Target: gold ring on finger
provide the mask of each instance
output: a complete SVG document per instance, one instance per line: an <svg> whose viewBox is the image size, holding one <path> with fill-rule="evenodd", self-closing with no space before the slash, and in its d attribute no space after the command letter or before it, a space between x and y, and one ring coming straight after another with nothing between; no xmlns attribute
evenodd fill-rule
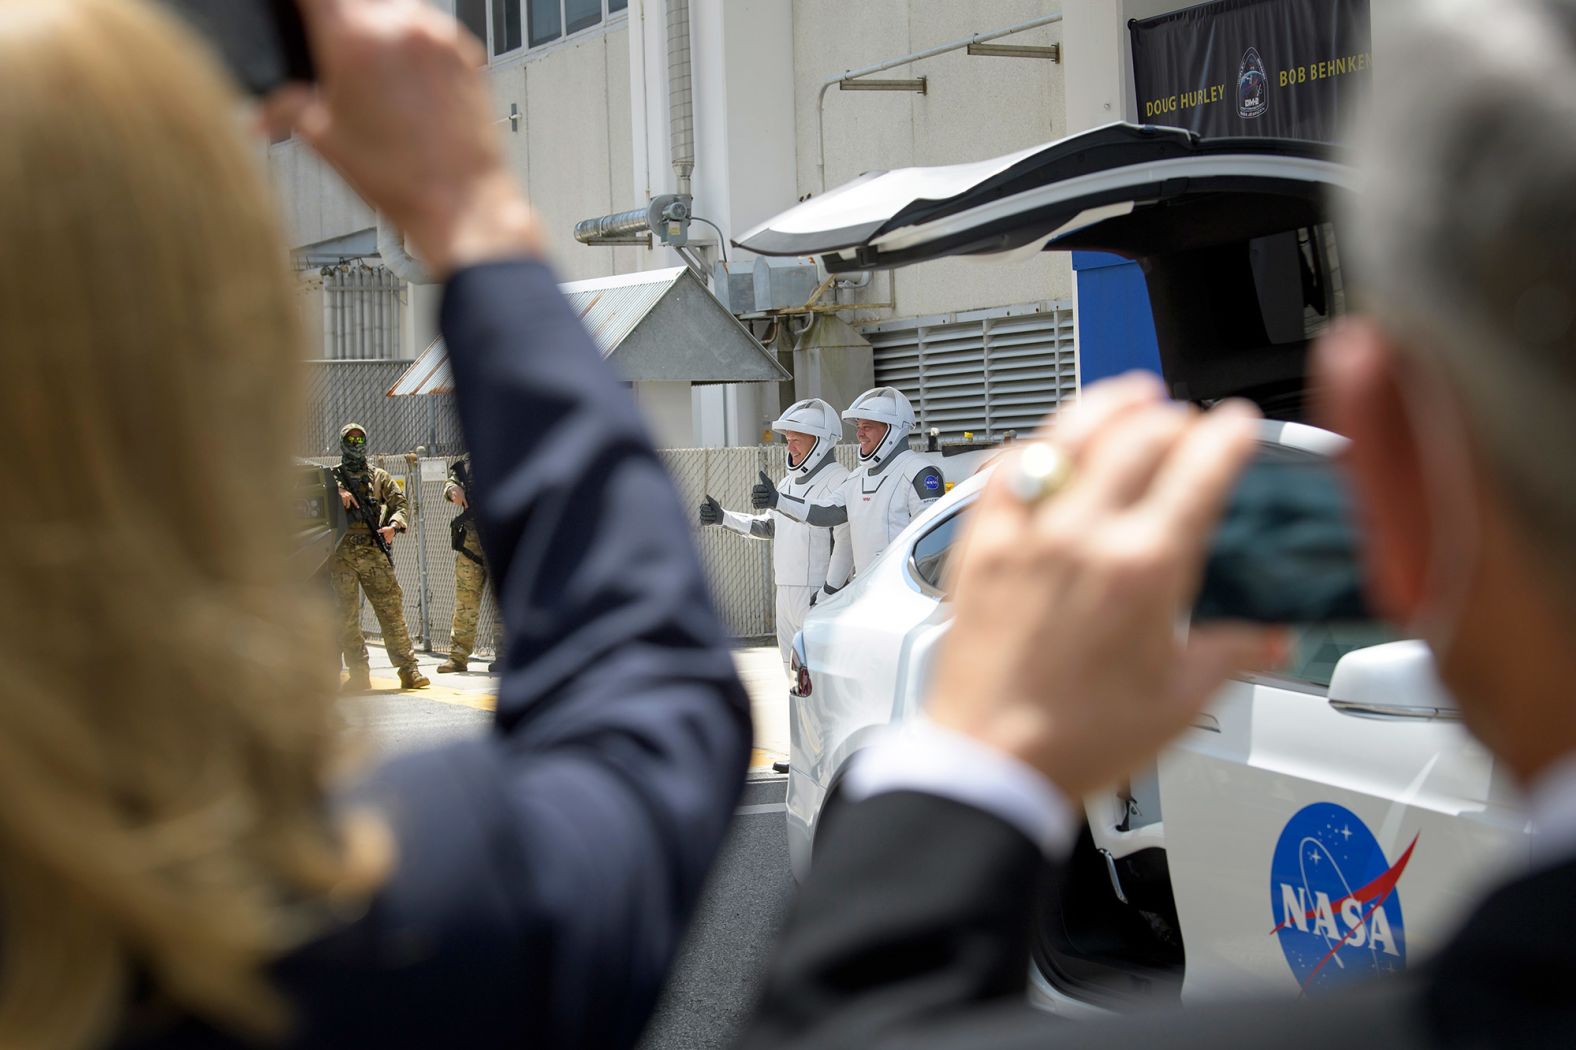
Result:
<svg viewBox="0 0 1576 1050"><path fill-rule="evenodd" d="M1023 504L1033 506L1053 495L1067 484L1072 472L1070 458L1056 446L1041 441L1027 446L1011 469L1007 479L1007 489Z"/></svg>

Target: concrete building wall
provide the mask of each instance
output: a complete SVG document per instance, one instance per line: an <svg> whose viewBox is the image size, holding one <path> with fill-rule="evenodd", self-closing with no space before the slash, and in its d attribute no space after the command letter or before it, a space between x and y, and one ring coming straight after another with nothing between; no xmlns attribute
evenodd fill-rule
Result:
<svg viewBox="0 0 1576 1050"><path fill-rule="evenodd" d="M268 160L271 177L279 196L280 205L292 247L302 247L348 235L371 227L375 221L372 212L350 188L300 140L292 139L270 147Z"/></svg>
<svg viewBox="0 0 1576 1050"><path fill-rule="evenodd" d="M882 77L927 77L927 95L828 91L825 100L825 182L829 188L871 169L974 161L1058 138L1070 131L1123 116L1128 82L1125 19L1183 5L1155 0L983 0L970 4L915 0L691 0L696 143L695 210L732 237L821 188L817 98L821 84L841 71L1065 10L1066 21L1015 35L1002 43L1064 44L1063 64L1037 59L971 57L959 51L894 69ZM637 206L676 187L669 157L666 16L664 0L630 0L628 10L601 26L541 49L495 60L488 71L498 129L507 157L545 218L553 261L566 281L673 265L681 260L666 248L586 247L571 239L575 221ZM1048 255L1026 261L943 261L876 276L865 289L840 293L846 299L895 305L843 316L852 321L888 320L1071 297L1073 279L1065 256ZM273 146L269 158L296 246L303 247L367 230L375 221L369 210L298 142ZM697 388L694 395L695 444L752 443L777 409L775 389L749 386ZM433 339L433 294L417 288L405 310L404 347L417 353ZM716 234L697 223L691 235L711 259L719 257ZM507 120L512 104L520 113L518 131ZM745 253L731 252L735 266L749 266Z"/></svg>
<svg viewBox="0 0 1576 1050"><path fill-rule="evenodd" d="M661 448L694 448L693 403L690 384L686 382L638 382L633 384L635 398L655 442Z"/></svg>
<svg viewBox="0 0 1576 1050"><path fill-rule="evenodd" d="M1045 60L969 56L961 50L878 73L879 78L927 78L927 94L827 91L824 104L825 184L830 189L868 170L979 160L1061 137L1066 131L1062 65ZM1062 0L994 0L971 4L939 3L934 0L865 0L857 5L833 0L795 0L793 11L798 195L823 192L819 172L818 97L822 83L841 72L1055 13ZM865 301L894 301L894 308L880 313L882 319L925 315L1063 297L1071 293L1070 269L1065 257L1052 255L1024 262L946 260L914 266L874 280ZM1054 24L1012 36L1006 42L1044 46L1062 41L1061 27Z"/></svg>
<svg viewBox="0 0 1576 1050"><path fill-rule="evenodd" d="M636 247L587 247L574 242L571 229L578 220L633 206L629 36L627 19L621 14L603 25L541 50L494 61L487 73L500 140L512 170L523 180L548 229L551 261L567 281L636 271L673 263L656 261L663 255ZM269 164L294 248L301 248L368 230L376 222L372 211L300 141L292 140L270 147ZM433 289L414 289L403 311L404 353L416 354L436 337ZM512 103L520 112L517 131L508 119Z"/></svg>

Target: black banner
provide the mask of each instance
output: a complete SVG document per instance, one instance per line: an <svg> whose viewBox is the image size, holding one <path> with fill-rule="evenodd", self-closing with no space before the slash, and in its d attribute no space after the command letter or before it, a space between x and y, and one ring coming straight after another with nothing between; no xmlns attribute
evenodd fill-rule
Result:
<svg viewBox="0 0 1576 1050"><path fill-rule="evenodd" d="M1139 123L1182 127L1203 136L1273 136L1334 142L1343 134L1355 106L1370 88L1372 63L1369 0L1218 0L1162 16L1129 22Z"/></svg>

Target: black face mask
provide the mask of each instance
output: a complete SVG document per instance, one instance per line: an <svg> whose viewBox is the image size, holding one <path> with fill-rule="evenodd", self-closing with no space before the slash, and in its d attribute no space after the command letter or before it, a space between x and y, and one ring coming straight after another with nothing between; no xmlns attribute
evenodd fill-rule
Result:
<svg viewBox="0 0 1576 1050"><path fill-rule="evenodd" d="M347 437L341 439L342 466L351 471L360 471L366 468L367 463L364 444L358 445L351 444Z"/></svg>

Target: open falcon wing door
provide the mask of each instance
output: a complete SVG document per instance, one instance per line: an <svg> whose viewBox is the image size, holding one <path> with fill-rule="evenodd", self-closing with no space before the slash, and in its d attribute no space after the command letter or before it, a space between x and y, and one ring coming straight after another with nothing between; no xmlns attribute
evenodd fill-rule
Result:
<svg viewBox="0 0 1576 1050"><path fill-rule="evenodd" d="M985 162L870 173L765 222L736 240L739 247L764 255L820 256L832 272L894 267L952 256L982 256L1035 249L1108 251L1138 260L1146 274L1165 376L1179 399L1206 401L1229 395L1253 396L1270 415L1294 419L1300 414L1307 342L1345 303L1330 214L1332 198L1351 189L1355 178L1332 147L1310 142L1256 138L1204 140L1180 129L1115 124Z"/></svg>
<svg viewBox="0 0 1576 1050"><path fill-rule="evenodd" d="M1211 193L1253 192L1296 196L1320 196L1324 184L1348 185L1350 173L1334 161L1332 148L1318 143L1260 138L1205 140L1181 129L1119 123L989 160L964 164L870 172L768 220L737 239L737 246L761 255L822 257L833 272L893 267L948 256L1005 252L1038 242L1049 248L1142 249L1122 235L1109 245L1093 230L1104 219Z"/></svg>

